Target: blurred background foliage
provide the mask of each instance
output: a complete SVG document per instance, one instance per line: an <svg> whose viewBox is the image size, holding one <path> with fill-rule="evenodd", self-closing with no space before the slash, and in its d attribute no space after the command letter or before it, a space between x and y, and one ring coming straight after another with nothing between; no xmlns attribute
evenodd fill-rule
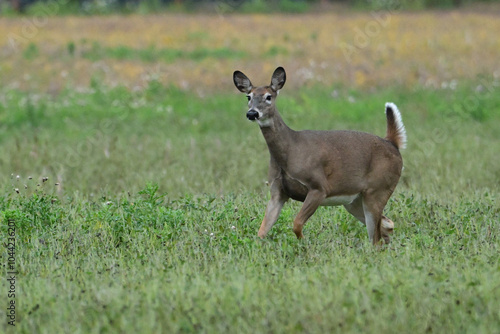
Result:
<svg viewBox="0 0 500 334"><path fill-rule="evenodd" d="M87 14L134 13L149 13L161 11L197 11L201 12L228 11L252 13L273 12L280 12L299 13L317 10L323 10L325 6L343 6L358 9L370 9L391 8L407 10L416 10L434 8L449 9L471 4L500 2L496 0L272 0L268 1L260 0L0 0L0 15L11 15L37 13L41 6L44 7L51 2L57 3L61 10L56 14Z"/></svg>

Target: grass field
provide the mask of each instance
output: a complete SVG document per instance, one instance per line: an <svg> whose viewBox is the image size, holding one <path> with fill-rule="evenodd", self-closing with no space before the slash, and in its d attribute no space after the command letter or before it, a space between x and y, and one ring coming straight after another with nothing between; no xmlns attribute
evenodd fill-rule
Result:
<svg viewBox="0 0 500 334"><path fill-rule="evenodd" d="M500 69L498 65L500 20L495 10L485 13L466 11L403 13L368 13L353 12L293 15L175 15L108 17L50 17L29 37L24 18L0 19L0 159L1 261L5 273L9 267L8 224L15 224L15 297L8 297L12 285L3 277L0 284L2 314L14 299L16 327L9 326L7 314L0 322L1 333L217 333L498 333L500 326L500 195ZM296 241L290 225L301 203L288 202L266 241L256 237L269 195L266 184L268 151L258 127L245 119L246 98L233 87L231 75L238 68L258 83L267 83L275 66L285 66L289 79L278 100L278 107L287 124L296 129L354 129L385 135L384 102L393 100L401 110L408 134L408 148L402 152L405 167L401 181L385 212L397 224L392 243L381 251L370 246L366 230L342 208L320 208L305 227L306 240Z"/></svg>

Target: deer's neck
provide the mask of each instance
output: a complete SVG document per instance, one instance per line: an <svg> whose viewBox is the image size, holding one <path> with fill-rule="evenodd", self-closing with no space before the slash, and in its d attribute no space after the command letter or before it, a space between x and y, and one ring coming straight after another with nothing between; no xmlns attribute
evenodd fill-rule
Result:
<svg viewBox="0 0 500 334"><path fill-rule="evenodd" d="M285 168L291 145L293 145L293 135L294 131L287 126L276 109L271 121L268 126L261 126L261 130L266 141L268 146L269 151L273 159L283 168Z"/></svg>

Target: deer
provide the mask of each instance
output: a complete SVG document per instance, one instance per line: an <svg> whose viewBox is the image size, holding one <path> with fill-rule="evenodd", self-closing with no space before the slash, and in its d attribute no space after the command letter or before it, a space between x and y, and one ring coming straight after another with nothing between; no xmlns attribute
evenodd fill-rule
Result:
<svg viewBox="0 0 500 334"><path fill-rule="evenodd" d="M403 169L403 163L400 151L406 147L406 132L401 115L396 105L391 102L385 104L387 127L385 138L364 132L349 130L316 131L312 130L294 131L285 124L276 107L276 99L286 80L286 73L283 67L277 67L272 75L270 85L255 87L244 73L236 70L233 74L233 81L237 89L246 95L248 100L248 110L245 116L251 121L257 123L267 144L270 155L268 178L270 189L270 198L258 234L260 238L264 239L277 220L285 203L290 199L304 203L293 221L293 231L298 239L302 239L304 225L320 206L343 206L349 213L366 226L370 241L375 245L389 242L394 229L394 222L383 215L383 211L398 183Z"/></svg>

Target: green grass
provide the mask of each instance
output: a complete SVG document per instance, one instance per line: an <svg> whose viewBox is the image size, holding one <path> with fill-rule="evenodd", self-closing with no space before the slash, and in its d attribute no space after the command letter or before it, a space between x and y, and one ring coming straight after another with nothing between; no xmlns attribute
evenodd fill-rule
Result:
<svg viewBox="0 0 500 334"><path fill-rule="evenodd" d="M161 61L171 63L181 59L187 59L197 61L214 58L214 59L243 58L245 54L241 51L237 51L226 47L212 49L208 48L197 48L189 51L178 49L157 48L153 46L142 49L136 49L125 46L109 47L103 47L97 42L93 42L91 48L86 47L84 42L82 53L83 57L93 61L104 59L127 60L139 60L145 62L154 62ZM27 54L31 47L31 44L25 52Z"/></svg>
<svg viewBox="0 0 500 334"><path fill-rule="evenodd" d="M338 88L304 88L294 93L284 89L277 104L284 119L293 129L356 129L383 135L385 131L384 102L393 101L400 107L408 133L408 149L403 152L405 168L401 181L385 212L397 224L392 244L381 251L370 246L365 228L341 208L320 208L305 227L306 240L297 241L290 225L301 203L289 202L266 240L260 241L256 235L269 195L265 182L269 154L258 127L245 119L246 98L235 91L202 97L152 81L145 91L132 92L122 87L104 87L96 78L88 89L77 90L70 87L55 96L4 89L0 94L0 175L1 245L6 244L7 218L16 222L17 310L17 333L193 332L290 333L306 332L371 333L495 333L500 327L499 199L500 95L495 84L479 90L477 82L459 83L456 89L391 89L369 93ZM4 320L0 326L2 332L15 332ZM5 297L8 282L1 279L0 292ZM7 263L6 248L1 253L2 266Z"/></svg>
<svg viewBox="0 0 500 334"><path fill-rule="evenodd" d="M11 174L19 175L23 178L50 176L52 181L61 183L60 192L77 190L85 194L96 193L104 189L112 193L137 192L149 181L159 184L160 190L174 196L202 193L222 194L246 190L268 192L265 188L268 154L264 140L257 126L248 122L245 117L245 97L237 92L219 93L203 97L171 87L165 87L153 80L145 91L133 92L122 87L111 88L102 86L97 78L84 90L67 89L56 96L7 90L1 94L0 115L0 183L9 186ZM498 148L500 137L498 129L499 100L497 88L476 93L476 85L463 84L455 90L431 90L417 89L410 91L392 89L370 94L338 88L306 88L294 93L284 90L278 101L278 107L286 122L294 129L355 129L385 135L384 102L393 100L401 110L409 139L408 148L403 154L405 165L401 187L434 198L451 198L486 188L497 189L500 176Z"/></svg>
<svg viewBox="0 0 500 334"><path fill-rule="evenodd" d="M72 332L80 333L105 332L273 332L365 332L457 332L494 333L499 324L497 303L499 294L498 227L499 211L489 196L470 202L464 199L450 206L398 194L390 205L391 216L397 223L396 236L390 248L380 253L367 242L365 230L342 210L321 209L307 226L307 240L297 241L289 227L289 220L298 205L287 208L267 240L259 241L255 234L263 204L251 194L231 195L222 197L198 196L176 199L156 198L153 186L149 186L140 194L118 198L99 198L91 201L75 198L53 203L40 197L12 198L8 206L18 208L5 214L16 219L17 224L19 285L20 289L18 319L21 332L31 333Z"/></svg>

